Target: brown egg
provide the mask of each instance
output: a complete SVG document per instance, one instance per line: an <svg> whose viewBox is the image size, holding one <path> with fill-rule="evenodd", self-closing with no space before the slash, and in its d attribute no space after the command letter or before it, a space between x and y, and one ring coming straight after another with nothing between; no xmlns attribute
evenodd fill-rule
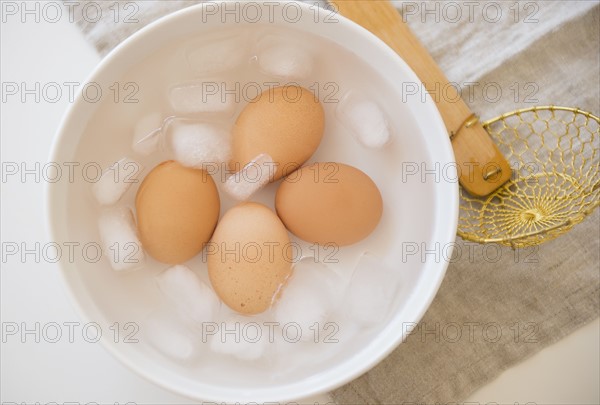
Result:
<svg viewBox="0 0 600 405"><path fill-rule="evenodd" d="M325 163L316 163L302 168L285 179L277 191L275 204L277 212L287 229L303 240L324 245L330 243L342 246L353 244L368 236L376 227L382 215L383 205L381 194L373 181L365 173L354 167L339 163L329 162Z"/></svg>
<svg viewBox="0 0 600 405"><path fill-rule="evenodd" d="M213 178L204 170L187 168L174 161L166 161L156 166L145 178L139 188L136 198L136 207L139 236L143 247L148 254L157 260L165 263L174 264L182 263L190 259L200 252L211 237L218 220L220 209L220 200Z"/></svg>
<svg viewBox="0 0 600 405"><path fill-rule="evenodd" d="M291 265L292 261L289 237L286 229L274 212L265 206L257 203L243 203L228 210L219 223L207 248L207 261L210 280L215 291L225 304L234 310L243 314L255 314L263 312L270 307L292 272Z"/></svg>
<svg viewBox="0 0 600 405"><path fill-rule="evenodd" d="M273 181L295 170L311 157L320 144L324 130L324 111L320 102L311 91L299 86L284 86L270 89L262 93L249 103L240 114L233 128L231 169L233 171L238 171L259 155L263 153L269 154L277 165Z"/></svg>

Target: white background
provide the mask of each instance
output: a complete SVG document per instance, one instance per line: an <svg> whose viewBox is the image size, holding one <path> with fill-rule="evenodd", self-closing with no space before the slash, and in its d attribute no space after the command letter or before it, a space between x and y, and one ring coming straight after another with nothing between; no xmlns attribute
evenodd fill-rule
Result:
<svg viewBox="0 0 600 405"><path fill-rule="evenodd" d="M25 335L26 343L21 342L22 333L12 336L3 335L1 350L1 401L22 403L72 402L123 403L130 401L138 403L182 404L193 402L159 388L135 375L115 360L98 344L88 343L76 333L74 343L69 343L65 335L58 343L35 342L35 335ZM591 404L600 404L600 355L599 351L600 323L596 320L568 337L501 374L499 378L476 392L467 401L484 403ZM83 82L100 60L91 46L87 44L75 26L63 18L58 23L36 22L32 16L23 24L18 17L8 17L1 23L1 82L25 82L30 89L36 82L45 83ZM42 326L51 322L82 322L76 315L63 290L56 265L36 262L32 254L23 264L15 255L1 265L1 317L3 324L24 322L31 328L37 321ZM1 162L27 162L29 168L37 162L44 163L48 158L51 143L62 116L69 103L65 86L63 96L54 104L41 99L39 103L30 95L24 103L16 96L3 95L1 115ZM24 184L15 176L2 183L1 218L2 242L26 242L30 247L36 242L43 244L49 241L45 227L43 181L35 182L32 175ZM327 397L320 397L321 402L327 401Z"/></svg>

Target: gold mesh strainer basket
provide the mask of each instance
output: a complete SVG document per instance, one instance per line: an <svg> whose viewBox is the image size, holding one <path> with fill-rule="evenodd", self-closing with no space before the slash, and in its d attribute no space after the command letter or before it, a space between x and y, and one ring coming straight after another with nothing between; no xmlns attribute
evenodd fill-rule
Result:
<svg viewBox="0 0 600 405"><path fill-rule="evenodd" d="M580 222L599 205L600 197L599 145L600 141L600 119L590 113L573 108L552 106L541 106L514 111L486 121L483 125L513 169L512 178L493 193L485 197L473 197L460 187L460 209L458 233L463 239L481 243L499 243L515 248L535 245L556 238Z"/></svg>

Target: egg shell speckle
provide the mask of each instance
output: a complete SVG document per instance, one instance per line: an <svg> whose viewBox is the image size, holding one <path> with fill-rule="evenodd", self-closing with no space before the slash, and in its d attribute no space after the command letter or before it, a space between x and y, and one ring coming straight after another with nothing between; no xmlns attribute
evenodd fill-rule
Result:
<svg viewBox="0 0 600 405"><path fill-rule="evenodd" d="M292 259L290 255L290 242L287 230L273 211L261 204L249 202L240 204L227 211L217 226L207 252L207 261L210 280L215 291L222 301L232 309L243 314L256 314L267 310L277 298L279 293L292 273Z"/></svg>

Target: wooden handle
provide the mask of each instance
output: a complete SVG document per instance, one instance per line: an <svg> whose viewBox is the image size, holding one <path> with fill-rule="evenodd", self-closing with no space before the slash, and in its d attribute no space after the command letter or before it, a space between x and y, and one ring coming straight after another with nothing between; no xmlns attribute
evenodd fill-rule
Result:
<svg viewBox="0 0 600 405"><path fill-rule="evenodd" d="M390 1L386 0L335 0L333 4L341 14L357 23L375 34L400 55L418 76L428 90L435 95L433 98L436 103L451 138L456 161L458 165L460 183L469 193L478 196L487 196L511 178L511 167L473 113L462 99L454 86L450 86L448 80L427 51L410 30Z"/></svg>

